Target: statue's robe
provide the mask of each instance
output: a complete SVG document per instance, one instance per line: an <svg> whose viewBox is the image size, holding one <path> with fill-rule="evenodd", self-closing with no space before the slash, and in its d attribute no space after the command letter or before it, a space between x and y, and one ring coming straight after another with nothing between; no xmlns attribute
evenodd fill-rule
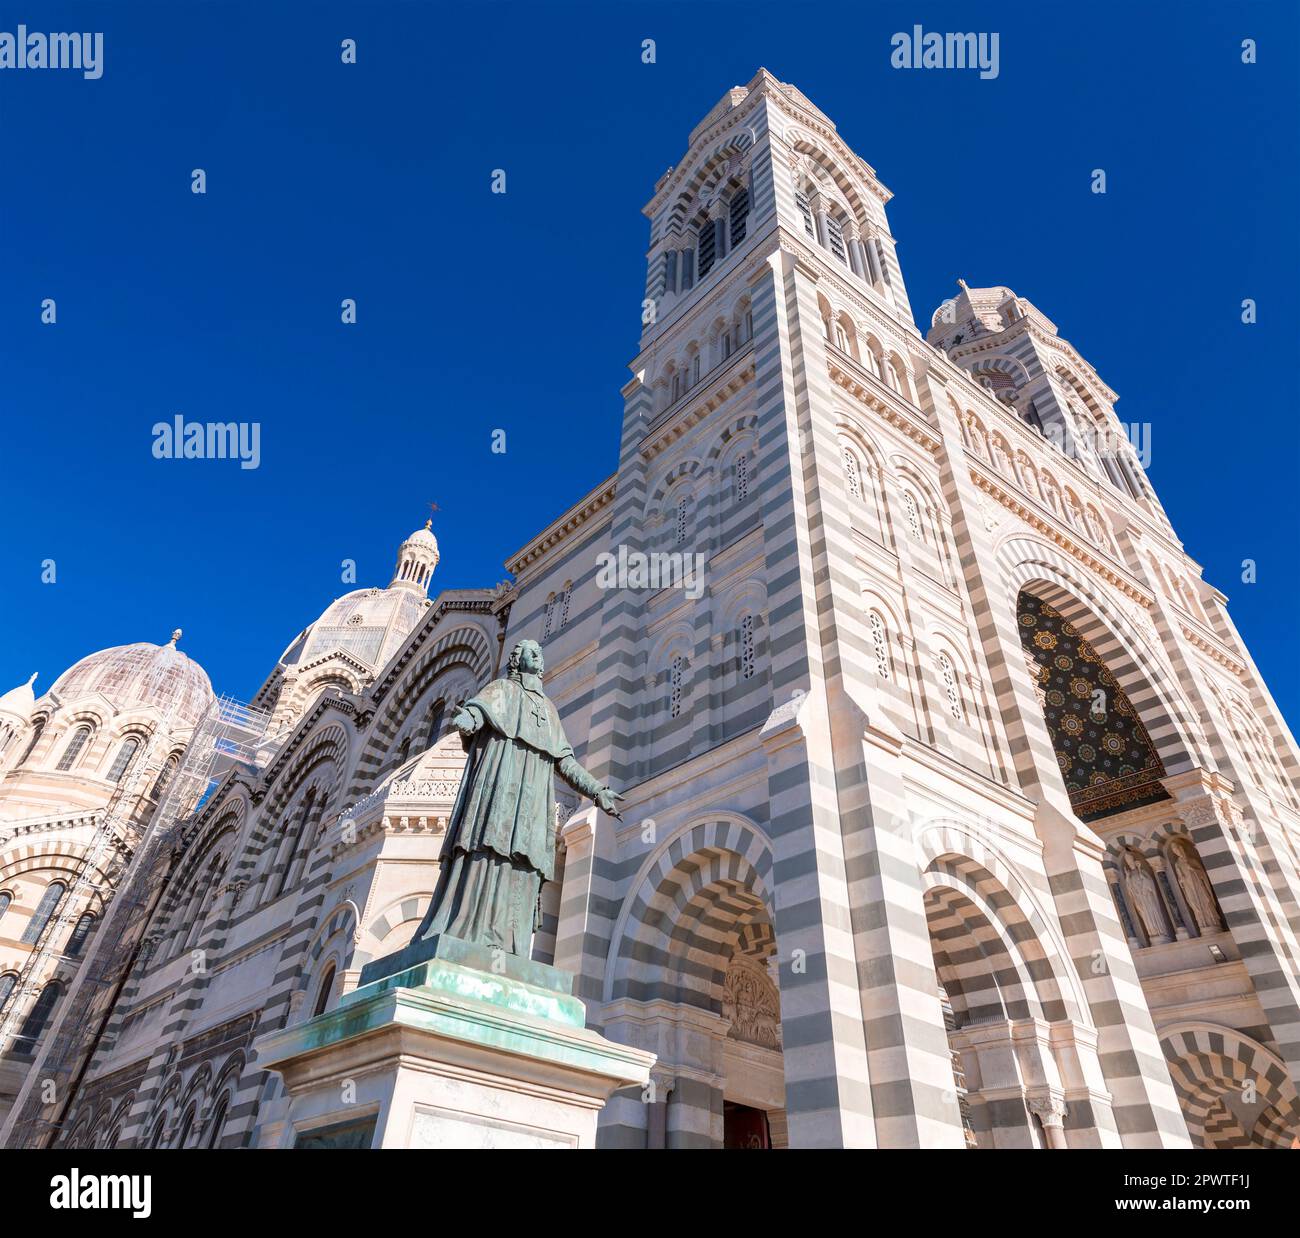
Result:
<svg viewBox="0 0 1300 1238"><path fill-rule="evenodd" d="M543 882L554 879L556 821L553 776L556 771L584 794L594 794L600 787L576 761L553 703L545 696L535 675L495 680L462 707L478 721L478 729L467 742L468 758L441 852L439 880L429 909L414 940L444 933L470 942L498 947L510 953L528 955Z"/></svg>

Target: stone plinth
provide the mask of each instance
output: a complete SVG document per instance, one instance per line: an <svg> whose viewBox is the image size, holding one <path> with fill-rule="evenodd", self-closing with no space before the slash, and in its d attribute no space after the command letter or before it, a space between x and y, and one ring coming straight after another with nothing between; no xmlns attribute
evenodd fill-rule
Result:
<svg viewBox="0 0 1300 1238"><path fill-rule="evenodd" d="M615 1089L646 1083L655 1055L610 1041L585 1027L585 1005L571 995L572 977L543 964L499 954L445 936L427 941L363 968L363 984L331 1012L257 1040L257 1065L281 1074L290 1102L278 1129L264 1130L263 1146L296 1147L558 1148L594 1146L597 1115Z"/></svg>

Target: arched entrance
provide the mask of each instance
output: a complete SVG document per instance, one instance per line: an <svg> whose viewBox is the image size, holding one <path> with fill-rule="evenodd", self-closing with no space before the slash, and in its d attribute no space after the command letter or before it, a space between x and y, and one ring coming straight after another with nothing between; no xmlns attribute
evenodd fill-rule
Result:
<svg viewBox="0 0 1300 1238"><path fill-rule="evenodd" d="M1062 989L1057 977L1063 966L1040 919L1013 874L986 853L981 859L994 861L1000 876L970 854L942 850L955 843L978 853L978 844L954 829L936 829L921 840L924 851L937 852L924 869L924 906L954 1066L954 1083L969 1147L1066 1148L1066 1118L1077 1129L1076 1139L1093 1143L1093 1098L1068 1095L1065 1080L1082 1078L1093 1067L1079 1060L1080 1045L1091 1040L1091 1030L1082 1020L1082 1003Z"/></svg>
<svg viewBox="0 0 1300 1238"><path fill-rule="evenodd" d="M628 1023L628 1039L659 1054L653 1096L643 1115L645 1145L671 1147L785 1147L784 1074L776 941L764 877L771 859L758 835L717 822L718 844L708 842L709 827L699 827L670 844L646 873L631 903L633 914L625 921L607 988L606 1031ZM629 1119L627 1110L610 1106L610 1123ZM617 1140L631 1143L635 1137L619 1132ZM700 844L688 852L682 844L687 841Z"/></svg>

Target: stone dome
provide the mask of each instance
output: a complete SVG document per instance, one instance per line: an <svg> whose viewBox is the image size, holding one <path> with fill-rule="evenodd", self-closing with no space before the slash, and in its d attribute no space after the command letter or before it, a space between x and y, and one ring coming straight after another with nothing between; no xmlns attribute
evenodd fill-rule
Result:
<svg viewBox="0 0 1300 1238"><path fill-rule="evenodd" d="M355 590L334 600L315 622L302 632L282 655L280 662L286 666L301 664L338 649L375 668L383 666L415 627L429 602L423 593L404 588L389 587Z"/></svg>
<svg viewBox="0 0 1300 1238"><path fill-rule="evenodd" d="M60 676L51 689L63 703L95 693L103 695L117 709L122 710L149 705L180 723L195 726L214 696L209 677L200 666L175 647L181 634L179 628L165 646L142 642L105 649L83 658Z"/></svg>
<svg viewBox="0 0 1300 1238"><path fill-rule="evenodd" d="M332 601L319 618L300 633L282 653L278 666L286 669L313 661L337 649L376 670L385 665L414 629L429 604L427 587L441 555L428 521L424 527L408 535L401 544L394 573L387 588L356 589Z"/></svg>

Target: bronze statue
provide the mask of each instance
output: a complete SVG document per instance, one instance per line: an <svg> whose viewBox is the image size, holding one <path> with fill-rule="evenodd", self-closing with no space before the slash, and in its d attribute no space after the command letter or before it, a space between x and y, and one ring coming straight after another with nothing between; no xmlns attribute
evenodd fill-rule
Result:
<svg viewBox="0 0 1300 1238"><path fill-rule="evenodd" d="M554 879L555 843L554 772L611 816L619 817L615 802L623 797L598 783L575 759L555 708L542 689L543 656L537 641L521 640L511 651L506 678L494 680L458 709L451 721L468 753L465 771L447 828L433 900L412 942L443 935L525 956L529 955L543 883Z"/></svg>

